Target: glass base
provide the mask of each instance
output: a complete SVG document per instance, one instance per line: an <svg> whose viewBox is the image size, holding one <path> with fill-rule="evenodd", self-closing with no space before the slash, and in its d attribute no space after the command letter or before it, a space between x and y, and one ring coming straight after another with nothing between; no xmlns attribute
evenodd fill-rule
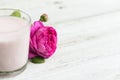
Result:
<svg viewBox="0 0 120 80"><path fill-rule="evenodd" d="M0 71L0 78L7 78L16 76L22 72L26 69L27 63L23 66L23 67L13 71Z"/></svg>

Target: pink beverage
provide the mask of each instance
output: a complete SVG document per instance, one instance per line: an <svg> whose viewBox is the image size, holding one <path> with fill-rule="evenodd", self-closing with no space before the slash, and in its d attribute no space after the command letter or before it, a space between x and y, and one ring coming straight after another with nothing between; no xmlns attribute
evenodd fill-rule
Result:
<svg viewBox="0 0 120 80"><path fill-rule="evenodd" d="M30 29L30 25L28 21L22 18L10 16L0 16L0 75L4 75L4 76L11 73L12 75L12 73L16 73L23 69L26 66L28 59L29 42Z"/></svg>

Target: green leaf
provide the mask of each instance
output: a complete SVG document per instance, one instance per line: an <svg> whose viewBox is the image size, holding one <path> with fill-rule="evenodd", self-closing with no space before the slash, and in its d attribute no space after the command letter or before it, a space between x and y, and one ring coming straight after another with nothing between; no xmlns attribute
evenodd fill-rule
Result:
<svg viewBox="0 0 120 80"><path fill-rule="evenodd" d="M21 15L20 10L15 10L11 15L11 16L20 17L21 17Z"/></svg>
<svg viewBox="0 0 120 80"><path fill-rule="evenodd" d="M38 56L33 58L32 57L31 62L36 64L40 63L44 63L45 61L45 59L41 57Z"/></svg>

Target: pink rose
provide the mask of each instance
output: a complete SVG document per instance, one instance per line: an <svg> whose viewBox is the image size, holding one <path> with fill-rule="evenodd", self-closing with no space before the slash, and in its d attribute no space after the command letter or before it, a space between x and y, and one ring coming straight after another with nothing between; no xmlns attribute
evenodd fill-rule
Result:
<svg viewBox="0 0 120 80"><path fill-rule="evenodd" d="M57 34L54 28L53 28L49 26L44 26L42 22L40 21L35 21L31 28L30 43L29 58L32 58L36 56L40 56L44 58L48 58L55 52L57 45Z"/></svg>

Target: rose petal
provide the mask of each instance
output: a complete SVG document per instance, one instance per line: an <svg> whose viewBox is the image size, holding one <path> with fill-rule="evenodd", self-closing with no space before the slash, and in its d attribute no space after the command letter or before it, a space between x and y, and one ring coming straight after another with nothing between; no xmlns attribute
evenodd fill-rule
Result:
<svg viewBox="0 0 120 80"><path fill-rule="evenodd" d="M33 52L29 52L29 57L30 59L34 57L39 56Z"/></svg>

